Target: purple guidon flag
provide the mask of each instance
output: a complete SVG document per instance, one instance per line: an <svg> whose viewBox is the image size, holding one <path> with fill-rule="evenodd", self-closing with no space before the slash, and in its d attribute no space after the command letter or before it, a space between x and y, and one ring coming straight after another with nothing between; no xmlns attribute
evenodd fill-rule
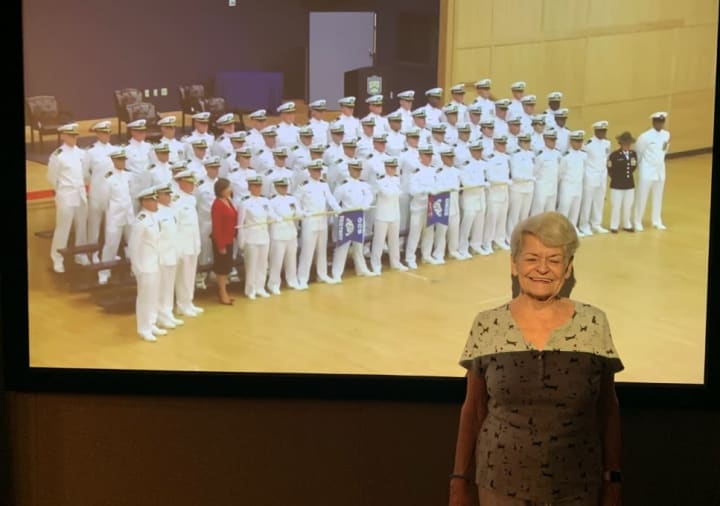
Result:
<svg viewBox="0 0 720 506"><path fill-rule="evenodd" d="M447 226L449 221L450 203L450 191L446 191L435 194L430 194L428 198L427 217L426 226L430 226L436 224L442 224Z"/></svg>
<svg viewBox="0 0 720 506"><path fill-rule="evenodd" d="M364 241L365 223L363 210L348 210L337 215L336 222L336 238L335 245L338 246L350 241L362 244Z"/></svg>

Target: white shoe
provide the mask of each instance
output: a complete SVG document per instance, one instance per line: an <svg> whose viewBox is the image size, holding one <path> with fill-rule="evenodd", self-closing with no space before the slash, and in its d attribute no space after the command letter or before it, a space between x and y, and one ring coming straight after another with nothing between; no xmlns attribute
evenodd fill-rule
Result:
<svg viewBox="0 0 720 506"><path fill-rule="evenodd" d="M586 236L592 236L593 234L593 232L587 227L580 227L579 229L579 233L581 233L585 235Z"/></svg>
<svg viewBox="0 0 720 506"><path fill-rule="evenodd" d="M193 311L198 314L205 312L203 311L205 310L201 308L196 306L194 304L191 306Z"/></svg>
<svg viewBox="0 0 720 506"><path fill-rule="evenodd" d="M597 226L599 227L594 227L594 231L601 234L607 234L609 231L603 227L601 226ZM588 234L586 235L590 235L592 234Z"/></svg>
<svg viewBox="0 0 720 506"><path fill-rule="evenodd" d="M173 317L171 320L171 321L175 326L179 326L184 324L184 321L180 319Z"/></svg>
<svg viewBox="0 0 720 506"><path fill-rule="evenodd" d="M309 288L308 284L306 283L298 283L296 290L308 290Z"/></svg>
<svg viewBox="0 0 720 506"><path fill-rule="evenodd" d="M464 252L460 254L463 256L463 259L470 259L472 258L472 254L468 252Z"/></svg>
<svg viewBox="0 0 720 506"><path fill-rule="evenodd" d="M196 289L201 290L207 290L207 286L205 280L199 280L201 281L196 281Z"/></svg>
<svg viewBox="0 0 720 506"><path fill-rule="evenodd" d="M418 268L417 264L415 260L406 260L407 268L410 270L415 270Z"/></svg>
<svg viewBox="0 0 720 506"><path fill-rule="evenodd" d="M261 290L257 292L257 296L258 295L263 298L269 298L270 296L270 295L267 291L263 290Z"/></svg>
<svg viewBox="0 0 720 506"><path fill-rule="evenodd" d="M317 279L321 282L328 284L337 284L341 282L341 278L332 278L328 276L322 276Z"/></svg>
<svg viewBox="0 0 720 506"><path fill-rule="evenodd" d="M457 260L464 260L467 258L460 253L456 251L454 251L449 253L449 256Z"/></svg>
<svg viewBox="0 0 720 506"><path fill-rule="evenodd" d="M153 335L159 336L166 335L168 332L165 330L160 328L155 325L153 325L151 331Z"/></svg>
<svg viewBox="0 0 720 506"><path fill-rule="evenodd" d="M247 297L249 300L256 300L256 294L252 293L254 294L248 294Z"/></svg>
<svg viewBox="0 0 720 506"><path fill-rule="evenodd" d="M78 255L80 256L76 256L74 260L76 264L83 266L87 266L90 265L90 261L86 255Z"/></svg>
<svg viewBox="0 0 720 506"><path fill-rule="evenodd" d="M404 272L408 271L410 269L408 267L402 264L399 264L391 267L392 269Z"/></svg>
<svg viewBox="0 0 720 506"><path fill-rule="evenodd" d="M445 259L443 258L433 257L437 265L441 265L445 264Z"/></svg>
<svg viewBox="0 0 720 506"><path fill-rule="evenodd" d="M139 333L140 337L144 340L148 342L157 342L157 338L151 333L145 332L143 333Z"/></svg>
<svg viewBox="0 0 720 506"><path fill-rule="evenodd" d="M271 294L276 295L281 295L281 292L279 288L277 287L269 287L268 289Z"/></svg>
<svg viewBox="0 0 720 506"><path fill-rule="evenodd" d="M168 329L175 329L176 325L170 321L164 320L158 320L158 321L157 325L161 328Z"/></svg>
<svg viewBox="0 0 720 506"><path fill-rule="evenodd" d="M98 252L94 252L92 256L92 263L96 263L94 264L100 263L100 257Z"/></svg>
<svg viewBox="0 0 720 506"><path fill-rule="evenodd" d="M195 317L199 314L197 313L191 309L178 309L177 313L182 316L189 317Z"/></svg>
<svg viewBox="0 0 720 506"><path fill-rule="evenodd" d="M438 263L436 259L432 257L423 257L422 260L423 263L428 264L434 265L438 265Z"/></svg>
<svg viewBox="0 0 720 506"><path fill-rule="evenodd" d="M584 237L588 234L586 234L580 230L581 229L576 228L576 233L578 237Z"/></svg>
<svg viewBox="0 0 720 506"><path fill-rule="evenodd" d="M667 228L664 224L660 223L658 224L653 225L656 229L661 230L666 230Z"/></svg>
<svg viewBox="0 0 720 506"><path fill-rule="evenodd" d="M62 262L58 262L60 263L54 263L53 268L54 272L59 273L64 273L65 271L64 266Z"/></svg>
<svg viewBox="0 0 720 506"><path fill-rule="evenodd" d="M499 243L494 243L498 246L497 247L503 250L510 250L510 249L509 245L508 245L503 242Z"/></svg>
<svg viewBox="0 0 720 506"><path fill-rule="evenodd" d="M99 275L98 278L98 284L101 285L105 285L108 283L109 277L110 276L105 276Z"/></svg>
<svg viewBox="0 0 720 506"><path fill-rule="evenodd" d="M641 232L644 231L642 224L635 224L634 230L637 232Z"/></svg>

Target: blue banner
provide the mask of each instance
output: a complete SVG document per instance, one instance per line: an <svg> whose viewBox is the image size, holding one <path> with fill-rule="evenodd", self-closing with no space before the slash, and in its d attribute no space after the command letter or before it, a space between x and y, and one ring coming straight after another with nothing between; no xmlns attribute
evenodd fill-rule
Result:
<svg viewBox="0 0 720 506"><path fill-rule="evenodd" d="M436 194L430 194L428 197L427 217L426 226L430 226L436 224L448 225L449 221L450 205L450 192L447 191Z"/></svg>
<svg viewBox="0 0 720 506"><path fill-rule="evenodd" d="M359 243L364 243L365 225L364 214L363 210L351 210L343 212L336 217L336 247L351 241Z"/></svg>

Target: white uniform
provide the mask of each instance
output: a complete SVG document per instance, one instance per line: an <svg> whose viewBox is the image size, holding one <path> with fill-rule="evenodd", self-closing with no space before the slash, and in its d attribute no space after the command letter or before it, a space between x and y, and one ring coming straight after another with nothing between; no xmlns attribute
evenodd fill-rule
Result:
<svg viewBox="0 0 720 506"><path fill-rule="evenodd" d="M445 123L446 127L445 136L444 138L446 143L452 146L456 144L459 138L457 128L456 126L449 123Z"/></svg>
<svg viewBox="0 0 720 506"><path fill-rule="evenodd" d="M201 180L206 179L207 173L203 162L207 157L203 158L202 160L198 158L193 155L191 159L187 162L187 169L192 171L196 179Z"/></svg>
<svg viewBox="0 0 720 506"><path fill-rule="evenodd" d="M386 153L390 156L395 157L400 155L405 146L406 138L405 140L405 135L400 132L390 129L387 135L386 149Z"/></svg>
<svg viewBox="0 0 720 506"><path fill-rule="evenodd" d="M169 163L173 163L187 158L186 149L185 144L173 137L169 138L164 137L159 140L158 144L167 144L170 150L169 153ZM151 162L156 164L158 161L154 149L150 154Z"/></svg>
<svg viewBox="0 0 720 506"><path fill-rule="evenodd" d="M207 146L207 152L210 153L212 152L213 145L215 141L215 137L209 132L201 133L195 130L189 135L183 137L181 141L185 146L185 159L190 159L193 157L194 149L192 143L203 138L206 142Z"/></svg>
<svg viewBox="0 0 720 506"><path fill-rule="evenodd" d="M494 121L494 127L493 134L498 136L502 135L507 136L509 132L509 128L506 120L495 116Z"/></svg>
<svg viewBox="0 0 720 506"><path fill-rule="evenodd" d="M388 134L390 131L389 123L386 117L373 113L368 113L364 119L374 119L375 124L373 132L373 135L379 135Z"/></svg>
<svg viewBox="0 0 720 506"><path fill-rule="evenodd" d="M346 180L350 177L348 171L347 162L351 159L347 155L343 153L337 159L333 159L328 166L327 173L327 181L332 192L345 180Z"/></svg>
<svg viewBox="0 0 720 506"><path fill-rule="evenodd" d="M459 102L455 100L451 100L448 105L455 105L457 108L457 121L461 123L469 121L468 105L462 102ZM446 118L444 112L442 116L442 121L445 122Z"/></svg>
<svg viewBox="0 0 720 506"><path fill-rule="evenodd" d="M656 227L664 228L661 215L663 194L666 175L665 157L669 149L670 135L668 131L663 129L659 131L652 128L639 135L636 144L636 151L638 155L638 165L639 169L638 184L634 221L636 230L642 230L642 221L649 195L652 195L651 224Z"/></svg>
<svg viewBox="0 0 720 506"><path fill-rule="evenodd" d="M460 168L464 167L472 158L469 147L468 143L459 139L458 139L454 147L455 157L455 165Z"/></svg>
<svg viewBox="0 0 720 506"><path fill-rule="evenodd" d="M298 183L297 179L303 171L308 163L312 161L310 147L300 143L292 146L288 149L288 155L286 163L286 167L292 170L294 175L295 180L292 182L295 187Z"/></svg>
<svg viewBox="0 0 720 506"><path fill-rule="evenodd" d="M548 149L547 147L536 154L533 174L536 179L534 192L533 203L531 210L531 216L544 212L556 210L559 166L561 157L561 153L555 149Z"/></svg>
<svg viewBox="0 0 720 506"><path fill-rule="evenodd" d="M556 129L557 134L557 138L555 148L559 150L562 153L566 153L570 148L569 138L571 133L569 129L565 127L561 127L557 126Z"/></svg>
<svg viewBox="0 0 720 506"><path fill-rule="evenodd" d="M234 154L234 148L229 133L224 132L216 138L213 144L211 149L209 150L212 155L220 157L221 159L225 158L229 154Z"/></svg>
<svg viewBox="0 0 720 506"><path fill-rule="evenodd" d="M151 185L165 185L173 181L172 174L171 166L169 162L161 162L157 161L148 167L148 169L150 172Z"/></svg>
<svg viewBox="0 0 720 506"><path fill-rule="evenodd" d="M276 141L278 149L283 147L288 148L298 143L298 128L296 125L285 122L279 122L276 129L277 135Z"/></svg>
<svg viewBox="0 0 720 506"><path fill-rule="evenodd" d="M364 161L363 159L361 178L369 184L374 190L377 178L381 175L385 175L385 161L391 158L389 155L384 152L380 152L374 149L367 157Z"/></svg>
<svg viewBox="0 0 720 506"><path fill-rule="evenodd" d="M561 159L558 176L559 180L558 201L558 211L565 216L577 229L583 189L583 180L586 169L587 161L587 154L582 150L571 149Z"/></svg>
<svg viewBox="0 0 720 506"><path fill-rule="evenodd" d="M308 123L313 132L313 137L312 144L326 144L330 142L329 125L328 121L311 118Z"/></svg>
<svg viewBox="0 0 720 506"><path fill-rule="evenodd" d="M212 205L215 199L214 185L216 180L212 180L206 177L204 181L197 186L194 195L196 200L198 220L200 233L200 253L198 259L198 265L205 266L213 263L212 232ZM207 273L201 273L198 277L201 281L206 278Z"/></svg>
<svg viewBox="0 0 720 506"><path fill-rule="evenodd" d="M83 160L83 175L85 182L89 181L88 202L87 233L87 241L92 244L97 243L99 239L99 234L105 210L102 206L105 204L104 199L99 197L105 193L104 187L106 180L106 173L114 167L109 155L116 147L109 143L105 143L97 141L87 150Z"/></svg>
<svg viewBox="0 0 720 506"><path fill-rule="evenodd" d="M371 269L377 273L381 272L381 259L384 245L387 239L390 268L401 269L399 236L401 215L400 204L400 198L403 192L401 178L397 175L392 176L384 175L377 179L376 190L376 200L375 219L373 229L373 237L371 249Z"/></svg>
<svg viewBox="0 0 720 506"><path fill-rule="evenodd" d="M281 275L284 271L285 280L288 286L298 288L297 269L297 257L298 239L296 218L300 218L300 209L296 198L290 194L282 195L277 194L270 199L270 207L280 221L273 222L270 226L270 250L269 273L267 285L271 290L280 288L281 282Z"/></svg>
<svg viewBox="0 0 720 506"><path fill-rule="evenodd" d="M264 146L255 151L251 160L251 167L259 174L263 175L268 173L275 165L272 149L265 145Z"/></svg>
<svg viewBox="0 0 720 506"><path fill-rule="evenodd" d="M181 314L188 316L196 316L193 302L198 261L201 245L200 231L196 199L192 194L188 194L180 189L178 194L173 196L173 207L177 221L177 239L178 257L175 287L175 295L177 307Z"/></svg>
<svg viewBox="0 0 720 506"><path fill-rule="evenodd" d="M549 109L546 109L544 113L545 117L545 123L546 127L550 128L550 127L554 128L558 128L555 119L555 115L552 109L547 108Z"/></svg>
<svg viewBox="0 0 720 506"><path fill-rule="evenodd" d="M301 249L298 262L298 280L301 287L307 285L309 278L312 261L314 256L316 261L316 272L319 280L326 282L330 280L327 274L327 247L328 217L324 214L329 207L335 211L341 209L331 192L327 183L310 179L298 188L295 195L305 217L302 221L301 232Z"/></svg>
<svg viewBox="0 0 720 506"><path fill-rule="evenodd" d="M531 134L531 150L537 155L541 151L545 150L545 143L544 138L542 133L539 133L533 130Z"/></svg>
<svg viewBox="0 0 720 506"><path fill-rule="evenodd" d="M508 108L508 114L515 116L522 116L524 112L522 104L519 99L513 98Z"/></svg>
<svg viewBox="0 0 720 506"><path fill-rule="evenodd" d="M269 222L278 219L277 215L271 210L269 200L264 197L250 195L243 199L240 227L238 237L238 241L243 253L245 272L245 295L253 299L257 294L266 294L265 285L267 275L270 241Z"/></svg>
<svg viewBox="0 0 720 506"><path fill-rule="evenodd" d="M359 159L363 159L367 157L373 150L373 140L372 136L368 136L364 135L357 141L356 156Z"/></svg>
<svg viewBox="0 0 720 506"><path fill-rule="evenodd" d="M337 124L343 125L344 129L344 134L343 141L354 140L360 138L363 132L361 124L359 119L353 116L341 114L336 121Z"/></svg>
<svg viewBox="0 0 720 506"><path fill-rule="evenodd" d="M441 123L442 114L442 109L437 107L432 107L429 103L422 107L425 111L426 117L426 125L431 126L437 125Z"/></svg>
<svg viewBox="0 0 720 506"><path fill-rule="evenodd" d="M518 223L529 217L533 201L534 188L535 184L534 169L534 153L529 149L517 149L510 156L510 172L513 183L510 187L510 199L507 224L507 231L508 237L511 237L513 230Z"/></svg>
<svg viewBox="0 0 720 506"><path fill-rule="evenodd" d="M506 136L507 137L506 152L510 154L515 153L519 148L519 142L517 136L513 134L508 132Z"/></svg>
<svg viewBox="0 0 720 506"><path fill-rule="evenodd" d="M148 168L151 164L151 160L150 156L153 151L152 145L145 141L139 142L134 139L131 139L125 149L127 157L126 167L130 175L130 189L133 200L133 206L135 214L139 213L140 203L136 197L139 193L152 185L152 177Z"/></svg>
<svg viewBox="0 0 720 506"><path fill-rule="evenodd" d="M262 195L269 198L277 193L273 182L279 179L286 178L290 179L290 184L289 191L293 192L296 186L294 182L296 175L293 171L286 167L280 167L275 165L270 171L263 175L263 184Z"/></svg>
<svg viewBox="0 0 720 506"><path fill-rule="evenodd" d="M496 107L494 101L488 98L483 98L485 97L478 96L474 102L480 105L482 111L481 116L484 117L494 117L496 112Z"/></svg>
<svg viewBox="0 0 720 506"><path fill-rule="evenodd" d="M460 216L459 195L459 190L461 185L460 170L454 166L443 165L437 172L435 176L436 191L450 191L449 214L448 225L439 224L435 224L433 257L437 260L443 260L445 256L446 245L449 254L454 257L458 258Z"/></svg>
<svg viewBox="0 0 720 506"><path fill-rule="evenodd" d="M400 176L402 192L400 196L400 232L407 231L409 226L409 207L410 203L409 184L410 176L420 164L418 148L407 146L403 151L399 157L398 175Z"/></svg>
<svg viewBox="0 0 720 506"><path fill-rule="evenodd" d="M610 140L593 137L586 142L584 149L587 154L587 162L584 180L579 228L584 233L589 233L593 230L599 230L602 223L607 184L607 161L611 148Z"/></svg>
<svg viewBox="0 0 720 506"><path fill-rule="evenodd" d="M325 165L329 167L332 163L344 154L344 150L342 144L331 142L326 149L323 154L323 160Z"/></svg>
<svg viewBox="0 0 720 506"><path fill-rule="evenodd" d="M485 228L484 234L486 249L492 249L492 241L505 250L509 245L509 239L507 235L507 219L509 204L509 187L512 183L510 176L510 157L505 153L493 152L489 158L486 173L486 178L489 185L487 195L487 206Z"/></svg>
<svg viewBox="0 0 720 506"><path fill-rule="evenodd" d="M83 176L83 164L86 152L76 146L63 145L52 153L49 159L47 177L50 184L55 192L56 222L51 247L50 255L56 271L62 271L63 257L57 250L66 248L71 228L73 226L75 237L75 246L86 244L87 224L87 196Z"/></svg>
<svg viewBox="0 0 720 506"><path fill-rule="evenodd" d="M402 118L402 123L401 130L406 131L412 128L414 124L414 120L412 115L412 111L401 107L400 107L394 112L399 112Z"/></svg>
<svg viewBox="0 0 720 506"><path fill-rule="evenodd" d="M374 200L373 191L368 183L351 177L340 184L334 191L334 198L343 210L352 209L365 209L364 219L368 221L368 210ZM348 253L352 250L351 254L353 259L356 275L366 275L370 274L363 255L363 244L350 241L334 247L332 266L332 278L338 281L342 279ZM332 236L333 242L337 239L334 227Z"/></svg>
<svg viewBox="0 0 720 506"><path fill-rule="evenodd" d="M484 238L484 227L486 215L486 189L488 185L486 179L487 162L483 160L477 160L473 158L461 166L460 177L462 186L461 201L462 216L461 217L458 249L461 255L467 255L471 246L476 253L482 253Z"/></svg>
<svg viewBox="0 0 720 506"><path fill-rule="evenodd" d="M143 209L137 216L132 226L128 244L128 251L131 263L131 267L137 283L136 312L136 318L137 332L143 337L153 340L152 331L158 317L160 265L159 256L159 224L155 213Z"/></svg>
<svg viewBox="0 0 720 506"><path fill-rule="evenodd" d="M405 251L405 261L411 266L416 263L416 250L420 241L421 258L426 261L431 258L434 235L434 228L426 226L427 221L428 195L436 190L435 175L437 170L433 167L424 165L420 163L408 177L408 192L410 196L410 215L408 233Z"/></svg>
<svg viewBox="0 0 720 506"><path fill-rule="evenodd" d="M178 256L177 237L178 232L177 221L173 207L159 204L156 216L159 223L159 244L158 248L160 268L159 291L158 323L163 326L174 323L175 318L173 314L175 281L176 277Z"/></svg>
<svg viewBox="0 0 720 506"><path fill-rule="evenodd" d="M248 131L246 138L246 145L251 148L252 151L255 151L264 147L265 147L265 143L264 138L260 131L254 128L253 128Z"/></svg>
<svg viewBox="0 0 720 506"><path fill-rule="evenodd" d="M114 169L106 173L106 184L104 189L105 193L98 197L103 200L106 211L104 243L100 258L103 263L114 260L117 254L121 239L125 238L126 244L129 240L130 227L134 221L134 215L129 184L129 174L123 170ZM105 283L111 274L110 270L103 270L98 273L99 283Z"/></svg>

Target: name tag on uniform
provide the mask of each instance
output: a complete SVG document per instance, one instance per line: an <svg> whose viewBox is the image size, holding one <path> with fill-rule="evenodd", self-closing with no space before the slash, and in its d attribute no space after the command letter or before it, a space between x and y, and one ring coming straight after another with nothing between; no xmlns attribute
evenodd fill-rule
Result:
<svg viewBox="0 0 720 506"><path fill-rule="evenodd" d="M630 165L634 167L635 166L637 165L637 162L635 158L632 158L630 161Z"/></svg>

